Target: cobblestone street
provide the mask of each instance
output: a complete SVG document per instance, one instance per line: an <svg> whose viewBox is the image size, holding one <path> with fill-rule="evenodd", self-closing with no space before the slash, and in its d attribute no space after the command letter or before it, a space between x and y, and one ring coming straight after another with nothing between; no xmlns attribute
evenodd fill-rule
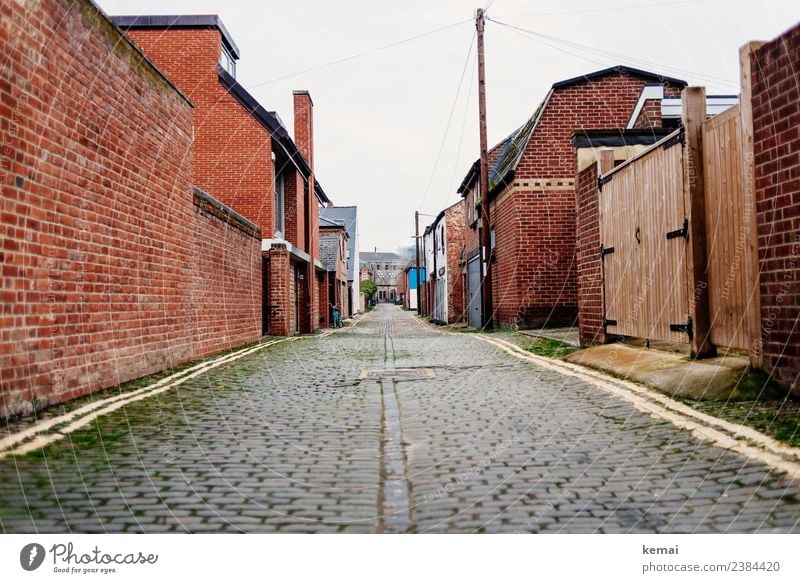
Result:
<svg viewBox="0 0 800 583"><path fill-rule="evenodd" d="M800 491L796 483L745 457L701 442L673 424L650 417L594 386L520 360L470 334L446 334L426 326L395 306L382 305L354 325L328 336L304 338L271 346L193 379L173 389L121 408L43 449L0 460L0 530L7 532L454 532L786 532L800 530Z"/></svg>

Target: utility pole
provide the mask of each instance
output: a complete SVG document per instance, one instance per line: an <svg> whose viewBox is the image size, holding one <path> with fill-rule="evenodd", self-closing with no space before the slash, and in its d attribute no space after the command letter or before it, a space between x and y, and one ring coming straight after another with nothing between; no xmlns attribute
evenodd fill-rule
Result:
<svg viewBox="0 0 800 583"><path fill-rule="evenodd" d="M421 286L420 265L420 249L419 226L419 211L415 211L415 221L416 227L415 231L416 253L416 280L417 288L416 286L417 300L417 314L422 316L421 305L421 294L420 290Z"/></svg>
<svg viewBox="0 0 800 583"><path fill-rule="evenodd" d="M477 34L478 80L479 124L480 130L480 188L482 221L481 222L481 260L483 270L481 284L482 314L482 323L484 328L489 329L493 328L492 274L491 269L491 232L489 210L488 173L488 156L485 79L484 38L485 17L483 9L478 8L475 15Z"/></svg>

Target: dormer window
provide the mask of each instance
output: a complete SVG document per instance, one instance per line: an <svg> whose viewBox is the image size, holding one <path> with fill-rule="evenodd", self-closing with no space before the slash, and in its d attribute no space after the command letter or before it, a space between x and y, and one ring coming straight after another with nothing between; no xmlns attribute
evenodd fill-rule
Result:
<svg viewBox="0 0 800 583"><path fill-rule="evenodd" d="M221 49L219 61L220 65L225 69L225 71L235 78L236 76L236 60L232 53L225 44L221 44Z"/></svg>

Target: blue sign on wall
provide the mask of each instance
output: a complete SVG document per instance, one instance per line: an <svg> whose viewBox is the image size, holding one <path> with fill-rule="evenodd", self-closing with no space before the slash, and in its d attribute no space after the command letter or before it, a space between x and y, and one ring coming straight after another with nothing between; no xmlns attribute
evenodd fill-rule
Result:
<svg viewBox="0 0 800 583"><path fill-rule="evenodd" d="M411 267L408 272L409 290L417 290L417 268ZM420 281L425 283L426 279L426 270L423 266L420 270Z"/></svg>

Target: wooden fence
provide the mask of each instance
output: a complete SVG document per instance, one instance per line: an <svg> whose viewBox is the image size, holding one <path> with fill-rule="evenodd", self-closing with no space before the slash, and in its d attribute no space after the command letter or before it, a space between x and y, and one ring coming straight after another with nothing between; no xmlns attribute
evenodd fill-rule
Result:
<svg viewBox="0 0 800 583"><path fill-rule="evenodd" d="M607 333L657 340L691 342L693 353L713 353L715 346L749 350L752 356L759 343L757 272L754 189L749 181L752 177L752 155L747 152L753 136L748 134L748 106L735 106L705 121L705 93L693 125L685 116L684 127L624 163L599 177L600 226L603 285L604 319Z"/></svg>

